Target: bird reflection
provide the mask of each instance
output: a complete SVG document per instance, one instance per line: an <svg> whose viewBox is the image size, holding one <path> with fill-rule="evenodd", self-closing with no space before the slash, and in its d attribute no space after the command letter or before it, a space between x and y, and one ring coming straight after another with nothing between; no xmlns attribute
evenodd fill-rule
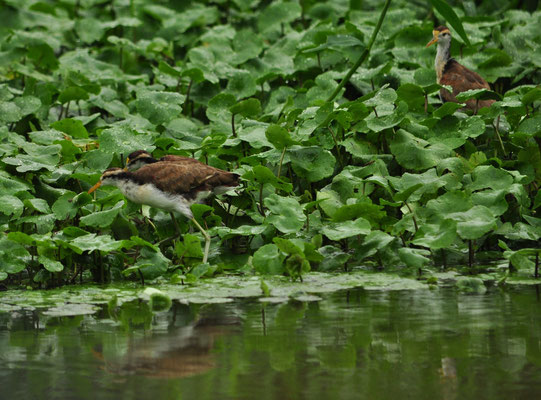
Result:
<svg viewBox="0 0 541 400"><path fill-rule="evenodd" d="M110 373L122 376L134 375L168 379L188 377L204 373L216 367L215 355L212 351L217 338L233 333L240 324L239 318L231 315L227 316L206 316L186 326L173 328L168 334L155 334L139 339L130 340L124 355L118 360L111 360L105 357L101 344L93 347L92 351L93 355L104 362L103 368Z"/></svg>

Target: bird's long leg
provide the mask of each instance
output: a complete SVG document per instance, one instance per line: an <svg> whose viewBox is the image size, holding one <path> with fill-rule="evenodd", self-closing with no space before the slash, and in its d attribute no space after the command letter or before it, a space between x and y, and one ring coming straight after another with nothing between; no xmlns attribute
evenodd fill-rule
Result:
<svg viewBox="0 0 541 400"><path fill-rule="evenodd" d="M192 217L191 219L195 226L200 230L203 235L205 239L205 247L203 259L203 263L207 262L210 245L210 237L203 227L197 222L195 218Z"/></svg>

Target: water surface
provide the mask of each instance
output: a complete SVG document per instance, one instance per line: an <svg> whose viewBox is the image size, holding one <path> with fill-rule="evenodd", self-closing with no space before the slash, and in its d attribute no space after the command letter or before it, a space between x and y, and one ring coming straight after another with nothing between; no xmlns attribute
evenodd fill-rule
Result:
<svg viewBox="0 0 541 400"><path fill-rule="evenodd" d="M355 289L323 295L321 301L308 302L294 301L278 304L264 304L255 299L245 299L223 304L200 305L175 303L168 312L152 313L145 301L135 300L118 307L104 307L94 314L66 317L48 316L44 310L0 312L0 379L2 399L321 399L541 399L541 303L538 286L500 289L493 288L484 294L463 294L453 289L386 291Z"/></svg>

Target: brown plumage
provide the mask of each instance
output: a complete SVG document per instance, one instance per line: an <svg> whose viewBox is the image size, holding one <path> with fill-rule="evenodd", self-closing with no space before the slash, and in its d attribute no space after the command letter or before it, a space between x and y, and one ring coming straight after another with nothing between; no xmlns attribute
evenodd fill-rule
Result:
<svg viewBox="0 0 541 400"><path fill-rule="evenodd" d="M452 86L453 90L452 93L445 89L440 89L440 96L443 102L458 102L456 96L462 92L474 89L490 89L489 84L478 74L465 67L452 58L450 54L451 34L448 28L444 26L439 26L433 30L433 39L425 46L427 47L437 42L438 46L435 61L435 67L439 84ZM473 110L474 112L483 107L489 107L495 100L479 100L471 99L466 101L466 108Z"/></svg>
<svg viewBox="0 0 541 400"><path fill-rule="evenodd" d="M129 154L126 161L126 168L131 171L137 170L143 166L160 161L171 162L181 164L192 164L207 165L194 158L176 155L166 155L158 159L154 158L148 151L144 150L138 150Z"/></svg>
<svg viewBox="0 0 541 400"><path fill-rule="evenodd" d="M146 165L135 171L127 171L137 182L144 183L151 183L162 191L182 195L188 199L204 198L209 194L220 194L234 187L238 186L238 175L199 162L195 163L191 162L184 163L180 163L164 161L157 161Z"/></svg>

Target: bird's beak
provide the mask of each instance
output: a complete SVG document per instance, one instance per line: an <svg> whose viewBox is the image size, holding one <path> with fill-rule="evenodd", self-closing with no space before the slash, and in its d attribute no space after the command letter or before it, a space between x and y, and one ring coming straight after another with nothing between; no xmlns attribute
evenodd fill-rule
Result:
<svg viewBox="0 0 541 400"><path fill-rule="evenodd" d="M426 47L428 47L437 42L438 40L438 35L436 34L434 34L433 39L429 42L427 43Z"/></svg>
<svg viewBox="0 0 541 400"><path fill-rule="evenodd" d="M123 169L124 171L128 171L128 167L130 160L128 156L126 159L126 163L124 168Z"/></svg>
<svg viewBox="0 0 541 400"><path fill-rule="evenodd" d="M101 186L102 182L101 180L97 182L94 186L89 189L87 193L89 193L89 194L93 192Z"/></svg>

